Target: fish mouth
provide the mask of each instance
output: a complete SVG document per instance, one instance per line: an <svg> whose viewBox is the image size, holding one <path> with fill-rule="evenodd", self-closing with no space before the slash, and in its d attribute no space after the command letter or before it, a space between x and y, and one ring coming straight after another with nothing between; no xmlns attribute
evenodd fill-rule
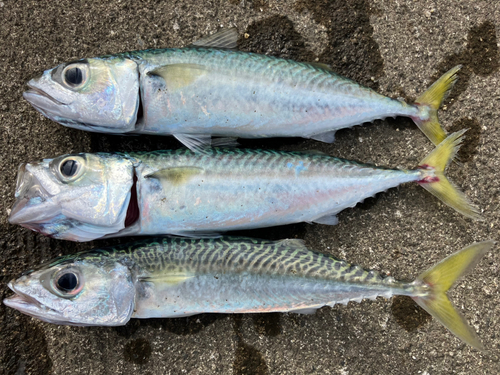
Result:
<svg viewBox="0 0 500 375"><path fill-rule="evenodd" d="M70 324L70 321L55 310L45 305L34 298L18 290L15 286L15 282L11 281L8 286L15 294L3 300L4 305L17 310L25 314L49 323Z"/></svg>
<svg viewBox="0 0 500 375"><path fill-rule="evenodd" d="M34 223L39 223L55 216L59 213L59 207L51 201L51 196L42 185L35 175L27 170L27 164L25 163L19 167L16 190L15 194L16 200L12 208L8 219L11 224L19 224L28 227L38 232L38 226Z"/></svg>
<svg viewBox="0 0 500 375"><path fill-rule="evenodd" d="M64 103L56 99L43 90L37 87L33 81L33 80L27 83L29 90L23 93L23 97L32 105L39 110L46 110L50 111L50 107L55 105L58 106L64 106L68 103Z"/></svg>

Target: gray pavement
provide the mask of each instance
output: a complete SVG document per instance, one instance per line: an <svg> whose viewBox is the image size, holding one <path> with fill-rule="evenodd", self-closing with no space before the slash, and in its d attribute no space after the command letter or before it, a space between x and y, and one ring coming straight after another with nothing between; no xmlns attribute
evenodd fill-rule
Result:
<svg viewBox="0 0 500 375"><path fill-rule="evenodd" d="M312 248L403 279L411 279L447 255L475 241L499 238L500 103L499 68L500 3L496 1L322 0L102 1L70 1L4 0L0 2L0 116L2 131L0 137L0 298L11 294L5 284L27 269L53 257L118 241L77 244L47 238L7 223L7 214L13 203L17 165L22 162L71 152L149 150L180 146L168 137L121 137L96 135L68 129L45 119L21 98L26 81L60 62L135 49L182 46L221 27L236 26L241 34L240 49L306 61L330 63L337 72L390 96L411 99L426 89L439 74L459 63L464 64L457 87L439 116L448 131L470 127L460 164L451 165L449 175L483 211L484 221L476 223L453 212L417 185L407 185L380 194L340 214L338 226L300 225L245 232L258 238L303 237ZM0 306L0 373L13 374L336 374L500 374L499 358L470 349L408 299L381 299L321 309L314 315L275 314L241 315L202 315L184 319L133 320L123 328L84 328L55 326L37 321ZM312 141L284 139L242 142L245 146L301 150L319 150L342 157L394 167L414 167L433 147L410 120L399 118L339 132L333 146ZM500 355L500 255L498 246L449 294L488 347L495 354Z"/></svg>

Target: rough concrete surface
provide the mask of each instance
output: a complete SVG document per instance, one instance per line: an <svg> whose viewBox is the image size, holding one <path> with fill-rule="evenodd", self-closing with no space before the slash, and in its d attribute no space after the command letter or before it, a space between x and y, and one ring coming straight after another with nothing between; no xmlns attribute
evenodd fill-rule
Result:
<svg viewBox="0 0 500 375"><path fill-rule="evenodd" d="M240 49L306 61L318 61L332 65L337 72L392 97L416 98L441 73L459 63L464 65L454 92L439 115L447 131L470 128L460 163L451 165L449 175L483 211L484 221L471 221L452 211L415 184L388 191L340 214L338 226L310 225L304 224L246 232L250 236L270 238L303 237L312 248L409 281L441 258L475 241L499 237L500 208L498 174L500 166L500 103L499 68L500 2L459 0L423 1L401 0L266 0L74 1L4 0L0 2L0 116L2 131L0 137L0 298L11 294L5 284L23 271L53 257L101 245L105 242L77 244L52 240L7 223L7 214L13 203L17 165L22 162L71 152L149 150L180 146L172 138L102 136L65 128L39 115L21 96L26 81L60 62L135 49L183 46L222 27L236 26L241 34ZM2 305L0 309L0 373L13 374L303 374L500 374L500 296L499 292L500 252L498 244L449 295L494 354L483 354L466 346L408 299L400 298L325 308L312 315L277 314L261 315L202 315L184 319L132 320L127 326L118 328L84 328L56 326L36 321ZM338 156L395 167L414 167L433 147L410 120L399 118L339 132L334 145L298 139L243 141L246 146L301 150L316 149Z"/></svg>

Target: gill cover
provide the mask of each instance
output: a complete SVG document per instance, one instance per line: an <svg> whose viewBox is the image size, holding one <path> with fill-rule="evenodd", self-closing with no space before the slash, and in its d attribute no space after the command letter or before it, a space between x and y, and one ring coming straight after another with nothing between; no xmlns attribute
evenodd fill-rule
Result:
<svg viewBox="0 0 500 375"><path fill-rule="evenodd" d="M28 82L29 90L23 93L24 98L33 105L36 109L49 118L66 126L84 130L109 133L121 133L134 130L136 124L140 100L139 93L139 75L135 61L119 57L85 59L74 62L62 64L50 70L45 71L41 77L33 79Z"/></svg>
<svg viewBox="0 0 500 375"><path fill-rule="evenodd" d="M126 324L133 313L135 296L135 287L132 275L129 269L121 263L99 259L78 259L55 261L48 266L30 273L10 282L8 286L16 294L4 300L4 304L21 312L47 322L66 325L87 326L116 326Z"/></svg>

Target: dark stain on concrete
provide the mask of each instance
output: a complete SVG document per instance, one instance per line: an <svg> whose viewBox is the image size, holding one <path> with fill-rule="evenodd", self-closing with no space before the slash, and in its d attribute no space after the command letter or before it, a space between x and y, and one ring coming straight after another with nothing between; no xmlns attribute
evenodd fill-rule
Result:
<svg viewBox="0 0 500 375"><path fill-rule="evenodd" d="M428 322L432 319L431 315L429 314L414 302L410 297L404 296L395 296L392 300L391 310L396 322L408 332L412 332L414 331Z"/></svg>
<svg viewBox="0 0 500 375"><path fill-rule="evenodd" d="M495 26L490 20L470 29L467 38L467 46L460 53L450 55L438 65L437 72L432 79L434 81L451 68L457 65L463 65L462 69L458 72L459 79L445 102L449 108L459 96L463 92L467 89L468 83L470 78L473 73L483 76L487 76L495 72L498 68L500 63Z"/></svg>
<svg viewBox="0 0 500 375"><path fill-rule="evenodd" d="M375 205L377 202L380 195L381 194L377 194L373 197L369 197L360 202L355 206L363 210L368 210L375 206Z"/></svg>
<svg viewBox="0 0 500 375"><path fill-rule="evenodd" d="M478 145L479 145L481 133L481 123L477 119L473 118L461 118L453 123L449 130L450 133L458 131L464 129L468 129L465 135L465 140L462 144L460 150L458 151L457 158L460 162L469 162L476 153Z"/></svg>
<svg viewBox="0 0 500 375"><path fill-rule="evenodd" d="M124 326L113 328L118 335L128 339L134 336L141 326L147 327L151 327L155 329L162 329L181 336L196 334L200 332L208 326L212 324L217 320L225 318L227 314L210 314L206 313L184 318L154 318L145 320L137 319L132 319Z"/></svg>
<svg viewBox="0 0 500 375"><path fill-rule="evenodd" d="M285 16L281 16L277 15L255 22L248 26L247 30L239 37L238 44L238 49L245 51L291 59L299 61L314 61L315 56L306 48L304 39L295 29L293 23ZM244 37L246 33L248 38Z"/></svg>
<svg viewBox="0 0 500 375"><path fill-rule="evenodd" d="M278 336L282 332L281 319L281 313L265 313L263 314L253 314L252 317L256 331L260 334L265 336L272 337Z"/></svg>
<svg viewBox="0 0 500 375"><path fill-rule="evenodd" d="M233 315L234 329L238 342L235 355L235 360L233 366L233 375L268 375L269 371L268 367L261 353L251 345L244 343L241 330L242 326L242 315Z"/></svg>
<svg viewBox="0 0 500 375"><path fill-rule="evenodd" d="M369 1L363 0L319 0L315 1L299 0L294 7L297 12L311 11L315 21L326 27L329 42L322 54L318 57L320 62L329 64L335 72L376 90L379 86L377 81L383 74L384 65L377 42L373 39L373 28L370 23L370 15L377 14L378 10L371 5Z"/></svg>
<svg viewBox="0 0 500 375"><path fill-rule="evenodd" d="M140 338L131 341L125 345L124 350L124 358L127 362L131 362L133 363L142 365L147 363L152 353L152 349L149 341L144 338Z"/></svg>
<svg viewBox="0 0 500 375"><path fill-rule="evenodd" d="M9 320L8 328L2 330L2 345L5 345L6 350L2 352L3 356L0 359L4 370L9 374L48 374L52 373L52 362L49 356L47 344L43 330L38 327L29 317L24 316L14 317L14 315L20 315L16 312L12 312L5 317ZM5 310L6 306L1 308Z"/></svg>

